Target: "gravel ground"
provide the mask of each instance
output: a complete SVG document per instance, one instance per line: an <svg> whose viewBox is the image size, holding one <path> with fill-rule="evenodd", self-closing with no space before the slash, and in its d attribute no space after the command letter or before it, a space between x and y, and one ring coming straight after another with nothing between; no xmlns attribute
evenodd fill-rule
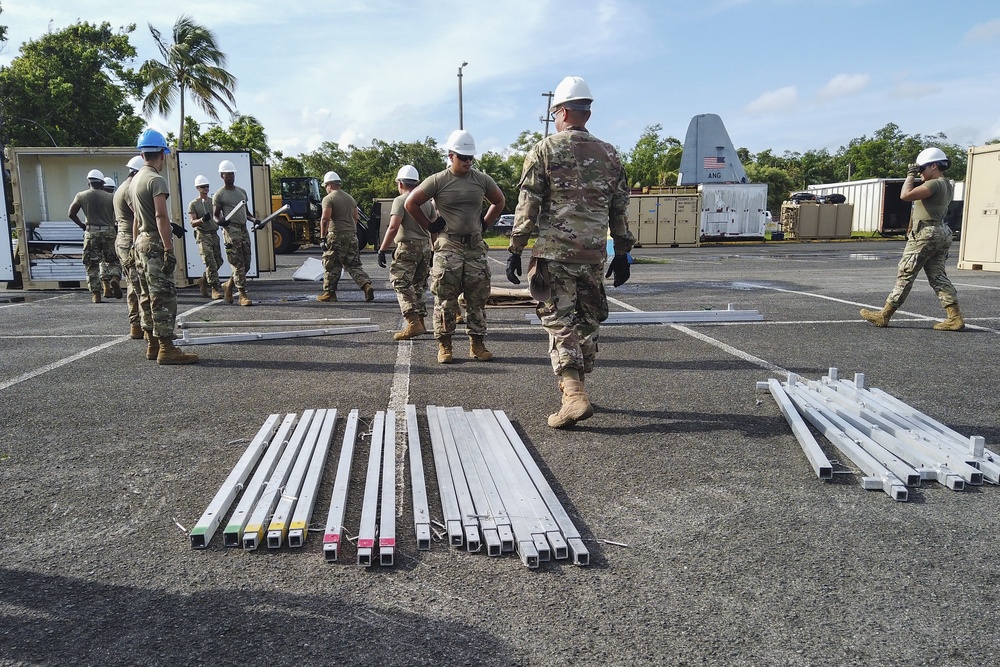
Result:
<svg viewBox="0 0 1000 667"><path fill-rule="evenodd" d="M253 309L206 303L194 289L181 290L179 312L214 320L368 316L383 329L378 333L199 346L197 366L163 368L143 359L143 343L123 338L127 325L122 302L92 305L86 291L0 293L0 665L378 664L395 665L987 665L999 660L995 554L1000 522L1000 490L990 485L959 493L926 482L903 504L862 488L857 473L817 481L774 401L754 383L791 371L816 380L834 365L845 378L862 371L876 385L966 435L982 435L994 448L1000 437L996 394L999 274L949 269L971 329L957 334L932 331L933 319L944 316L926 282L919 282L889 329L875 329L858 318L859 305L880 305L892 284L902 242L717 244L694 249L636 249L631 282L609 292L614 310L758 309L766 321L723 325L627 325L603 327L598 371L587 380L597 414L573 430L553 431L544 420L559 404L542 330L523 321L527 308L489 310L491 363L470 361L460 337L453 366L438 366L431 337L397 345L388 333L400 326L399 307L371 250L363 258L379 289L371 305L348 283L336 305L313 301L319 285L289 280L308 252L279 257L279 270L252 283ZM218 533L207 549L195 551L178 524L191 528L268 414L336 407L341 413L312 524L323 527L346 415L360 408L363 432L389 404L393 380L408 380L408 401L418 407L432 515L439 517L424 407L429 404L505 410L583 534L593 559L587 568L554 561L530 571L514 556L491 558L435 543L429 553L415 550L408 485L403 493L396 566L360 568L349 544L336 564L325 563L317 532L298 550L226 549ZM357 525L369 440L361 437L355 455L347 525ZM503 250L490 253L495 284L503 286ZM401 345L412 346L409 365L396 364ZM823 440L830 457L844 458Z"/></svg>

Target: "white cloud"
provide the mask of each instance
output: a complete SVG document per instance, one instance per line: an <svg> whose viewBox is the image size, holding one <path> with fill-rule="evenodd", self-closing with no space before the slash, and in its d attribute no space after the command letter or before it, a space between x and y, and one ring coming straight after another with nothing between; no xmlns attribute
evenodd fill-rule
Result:
<svg viewBox="0 0 1000 667"><path fill-rule="evenodd" d="M856 94L867 88L870 78L868 74L844 74L842 73L835 76L826 83L821 89L818 94L819 99L823 101L828 101Z"/></svg>
<svg viewBox="0 0 1000 667"><path fill-rule="evenodd" d="M972 28L964 35L963 40L968 43L990 41L1000 38L1000 19L996 19L988 22L978 24Z"/></svg>
<svg viewBox="0 0 1000 667"><path fill-rule="evenodd" d="M763 114L792 111L798 104L798 91L796 86L787 86L778 89L766 92L748 104L746 108L747 112L753 114Z"/></svg>

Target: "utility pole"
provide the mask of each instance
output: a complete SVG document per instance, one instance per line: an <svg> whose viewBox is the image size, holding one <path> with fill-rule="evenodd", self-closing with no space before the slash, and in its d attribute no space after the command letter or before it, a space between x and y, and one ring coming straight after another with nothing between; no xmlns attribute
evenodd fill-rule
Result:
<svg viewBox="0 0 1000 667"><path fill-rule="evenodd" d="M464 61L458 69L458 90L459 112L459 130L464 129L463 122L463 108L462 85L462 69L469 64Z"/></svg>
<svg viewBox="0 0 1000 667"><path fill-rule="evenodd" d="M553 120L551 113L551 104L554 94L551 90L546 93L541 94L542 97L546 97L548 101L546 108L545 115L539 117L539 120L545 124L545 129L544 136L547 137L549 132L549 125Z"/></svg>

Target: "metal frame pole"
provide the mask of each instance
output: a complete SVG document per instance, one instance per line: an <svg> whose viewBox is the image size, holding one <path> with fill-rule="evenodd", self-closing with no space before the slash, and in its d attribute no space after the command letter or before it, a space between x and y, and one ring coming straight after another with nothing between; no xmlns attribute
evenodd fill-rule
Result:
<svg viewBox="0 0 1000 667"><path fill-rule="evenodd" d="M437 408L445 448L447 466L453 482L459 506L460 513L459 517L464 535L464 542L469 552L478 552L482 544L474 501L461 462L457 449L455 436L448 418L447 408Z"/></svg>
<svg viewBox="0 0 1000 667"><path fill-rule="evenodd" d="M444 522L450 545L454 547L461 547L463 543L461 512L454 483L451 474L444 442L443 429L437 407L429 404L426 409L436 477Z"/></svg>
<svg viewBox="0 0 1000 667"><path fill-rule="evenodd" d="M339 327L290 331L233 334L213 336L202 336L191 338L187 336L187 329L183 333L183 337L173 342L178 346L216 344L220 343L241 342L322 336L356 333L375 332L379 331L379 325L363 325L352 327Z"/></svg>
<svg viewBox="0 0 1000 667"><path fill-rule="evenodd" d="M379 564L384 567L393 565L396 544L395 533L396 490L395 483L396 416L394 410L386 410L383 442L381 498L378 535L379 549Z"/></svg>
<svg viewBox="0 0 1000 667"><path fill-rule="evenodd" d="M270 415L251 442L202 515L190 532L191 546L195 549L206 549L224 515L235 499L253 468L261 458L269 442L277 430L281 415L276 413Z"/></svg>
<svg viewBox="0 0 1000 667"><path fill-rule="evenodd" d="M818 478L824 480L831 480L833 476L833 466L822 450L782 387L779 381L773 378L764 383L758 383L758 387L765 385L778 405L779 409L789 424L795 436Z"/></svg>
<svg viewBox="0 0 1000 667"><path fill-rule="evenodd" d="M415 405L409 404L405 406L405 416L407 424L408 450L411 478L411 490L414 519L414 529L418 550L429 550L431 545L430 518L421 449L416 410Z"/></svg>
<svg viewBox="0 0 1000 667"><path fill-rule="evenodd" d="M374 547L376 532L376 516L378 500L379 482L379 475L383 450L383 444L385 417L385 411L378 411L375 416L371 433L371 442L357 543L357 564L364 566L372 566L372 551Z"/></svg>
<svg viewBox="0 0 1000 667"><path fill-rule="evenodd" d="M333 562L338 559L340 545L343 537L344 519L349 487L350 472L359 423L359 409L354 409L349 413L331 499L330 507L324 533L323 544L324 557L327 562Z"/></svg>
<svg viewBox="0 0 1000 667"><path fill-rule="evenodd" d="M325 467L327 457L338 415L336 409L329 409L325 417L317 446L313 454L309 467L309 472L304 482L290 522L288 534L288 546L294 548L302 547L307 536L318 489Z"/></svg>

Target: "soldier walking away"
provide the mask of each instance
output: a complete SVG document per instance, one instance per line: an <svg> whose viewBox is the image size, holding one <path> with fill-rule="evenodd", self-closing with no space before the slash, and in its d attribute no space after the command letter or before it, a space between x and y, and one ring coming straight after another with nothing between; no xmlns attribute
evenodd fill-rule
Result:
<svg viewBox="0 0 1000 667"><path fill-rule="evenodd" d="M493 178L472 167L476 151L474 139L466 130L454 130L446 142L449 165L444 171L433 174L411 192L405 202L405 210L423 227L436 235L431 275L431 290L435 298L433 316L434 334L439 344L438 363L451 363L453 356L452 338L455 332L459 296L464 292L466 303L466 320L470 338L470 358L487 361L495 356L485 347L484 341L487 330L485 308L490 292L491 275L487 261L488 248L481 233L498 218L505 205L505 197ZM440 215L432 223L421 207L432 199ZM482 216L482 203L485 198L491 205Z"/></svg>
<svg viewBox="0 0 1000 667"><path fill-rule="evenodd" d="M396 293L402 314L406 321L405 329L393 335L395 340L407 340L426 332L425 318L427 314L426 292L432 257L430 232L419 224L405 209L405 202L410 193L419 183L419 173L413 165L405 165L399 169L396 180L398 195L393 201L387 230L378 252L379 267L386 268L386 251L394 242L396 247L392 255L390 271L390 281ZM425 202L421 208L428 219L434 216L433 202Z"/></svg>
<svg viewBox="0 0 1000 667"><path fill-rule="evenodd" d="M129 171L128 175L114 193L113 201L117 230L115 241L115 250L120 262L126 286L126 298L130 328L130 339L140 339L144 337L139 306L140 284L133 251L134 239L133 235L134 215L130 205L129 189L134 176L142 167L144 162L141 156L134 156L126 165Z"/></svg>
<svg viewBox="0 0 1000 667"><path fill-rule="evenodd" d="M135 216L134 229L136 234L135 251L141 291L140 304L143 328L146 332L147 346L146 357L161 365L190 364L198 361L198 355L183 352L173 344L177 306L174 276L176 261L173 246L173 237L180 227L170 221L166 200L169 195L167 182L161 175L169 149L161 133L148 128L140 135L137 146L145 164L133 178L129 188L130 201Z"/></svg>
<svg viewBox="0 0 1000 667"><path fill-rule="evenodd" d="M254 220L247 211L248 195L243 188L235 185L236 170L232 160L222 160L219 166L219 173L225 185L213 195L214 214L219 226L223 227L227 257L232 269L232 276L223 286L223 295L227 303L234 303L233 290L235 286L239 296L240 306L253 306L247 292L246 274L252 258L250 237L247 228L247 220Z"/></svg>
<svg viewBox="0 0 1000 667"><path fill-rule="evenodd" d="M219 226L213 215L213 205L209 193L210 181L203 175L197 175L194 181L199 196L189 203L188 214L205 268L203 275L198 280L199 290L202 297L209 297L209 288L211 288L211 299L223 299L224 297L218 271L223 262L222 250L218 232Z"/></svg>
<svg viewBox="0 0 1000 667"><path fill-rule="evenodd" d="M898 268L896 282L881 311L863 309L859 312L863 318L878 327L887 327L891 317L904 302L921 270L925 273L928 281L946 312L948 318L934 325L934 330L957 331L964 328L964 320L957 301L957 292L946 273L946 264L952 239L951 229L945 224L944 219L953 197L953 184L943 175L950 165L950 160L940 148L932 147L922 150L915 163L910 166L899 197L903 200L914 203L905 247ZM915 186L915 179L919 173L924 183Z"/></svg>
<svg viewBox="0 0 1000 667"><path fill-rule="evenodd" d="M122 298L120 285L121 267L115 249L115 216L113 198L105 189L105 178L99 170L93 169L87 175L90 187L76 195L69 209L68 217L84 231L83 260L86 270L93 303L102 303L102 296L107 297ZM82 209L87 223L81 222L78 216Z"/></svg>
<svg viewBox="0 0 1000 667"><path fill-rule="evenodd" d="M322 202L322 216L320 221L321 245L323 250L322 261L324 270L323 293L317 296L317 300L323 302L337 301L336 291L341 274L341 269L345 269L363 291L366 302L373 302L375 297L370 278L363 268L360 257L360 248L357 236L358 208L356 201L351 195L342 190L342 180L336 172L330 171L324 175L324 185L327 193Z"/></svg>
<svg viewBox="0 0 1000 667"><path fill-rule="evenodd" d="M613 276L616 288L628 280L630 273L627 254L636 241L627 226L628 189L625 171L614 147L594 137L586 128L593 97L584 78L570 76L563 79L554 91L552 103L557 132L536 144L526 155L519 187L519 196L509 247L506 276L517 285L522 271L521 256L533 230L539 230L527 273L531 295L539 301L536 311L549 337L550 360L562 395L560 410L548 417L548 426L562 429L594 415L585 386L585 374L593 372L598 349L599 324L609 315L602 275L609 229L614 242L615 255L604 278Z"/></svg>

